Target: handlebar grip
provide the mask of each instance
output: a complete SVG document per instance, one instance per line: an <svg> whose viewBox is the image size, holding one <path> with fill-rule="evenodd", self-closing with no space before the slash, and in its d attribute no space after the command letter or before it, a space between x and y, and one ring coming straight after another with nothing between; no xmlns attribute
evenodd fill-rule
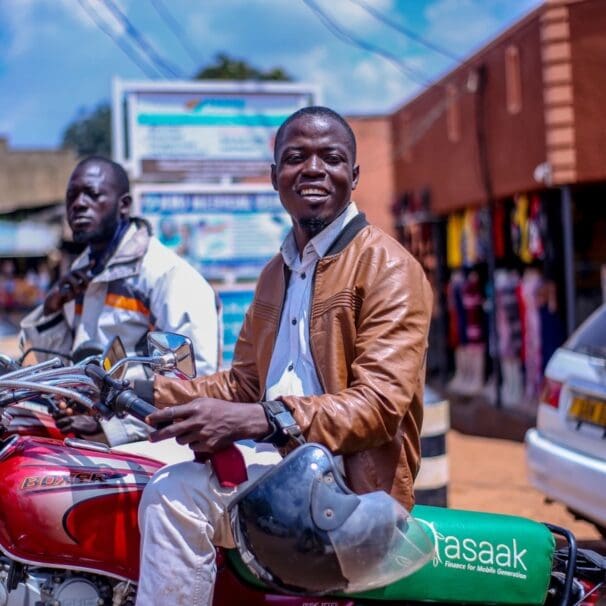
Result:
<svg viewBox="0 0 606 606"><path fill-rule="evenodd" d="M141 398L131 389L126 389L119 394L116 398L116 403L119 408L140 420L144 421L147 416L159 410L151 404ZM170 422L162 425L162 426L170 425ZM155 427L159 429L160 425Z"/></svg>

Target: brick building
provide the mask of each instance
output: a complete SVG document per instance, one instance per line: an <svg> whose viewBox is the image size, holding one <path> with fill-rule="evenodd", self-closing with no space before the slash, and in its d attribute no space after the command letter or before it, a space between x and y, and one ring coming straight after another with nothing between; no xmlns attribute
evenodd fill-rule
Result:
<svg viewBox="0 0 606 606"><path fill-rule="evenodd" d="M525 287L542 314L547 304L560 341L602 301L602 279L606 257L606 206L603 202L606 192L606 54L606 3L602 0L547 0L435 83L387 117L351 118L360 145L361 185L356 199L374 222L401 239L425 264L437 294L433 333L433 360L443 375L456 365L453 354L462 342L475 342L476 336L460 334L465 323L483 336L485 380L500 356L521 358L523 382L536 371L525 368L524 349L534 345L523 337L512 353L504 351L511 342L510 325L498 326L500 287L519 278L518 293ZM453 278L464 287L471 275L485 301L474 310L460 305L458 321L452 302ZM547 347L535 367L542 368L548 355ZM536 390L522 384L530 400ZM493 355L488 357L486 343L493 342ZM496 305L496 314L485 313ZM546 348L547 335L539 344Z"/></svg>

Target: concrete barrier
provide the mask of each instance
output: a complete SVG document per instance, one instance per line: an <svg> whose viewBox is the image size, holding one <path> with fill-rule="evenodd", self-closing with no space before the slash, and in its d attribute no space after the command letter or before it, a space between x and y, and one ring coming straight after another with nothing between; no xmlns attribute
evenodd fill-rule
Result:
<svg viewBox="0 0 606 606"><path fill-rule="evenodd" d="M415 482L415 489L416 503L426 505L448 507L448 491L449 473L446 443L446 435L450 426L449 401L441 397L432 389L426 386L424 398L424 417L421 435L421 450L422 456L420 470Z"/></svg>

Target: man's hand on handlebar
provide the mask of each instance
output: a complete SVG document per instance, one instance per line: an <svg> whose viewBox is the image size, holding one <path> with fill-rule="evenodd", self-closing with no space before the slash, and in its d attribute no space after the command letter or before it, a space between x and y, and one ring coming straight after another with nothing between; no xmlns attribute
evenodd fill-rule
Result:
<svg viewBox="0 0 606 606"><path fill-rule="evenodd" d="M63 401L59 405L59 411L54 413L55 422L60 431L65 434L71 433L79 437L89 437L94 436L98 438L102 437L102 427L98 420L91 416L80 414L75 414L72 408Z"/></svg>
<svg viewBox="0 0 606 606"><path fill-rule="evenodd" d="M152 433L149 438L153 442L175 437L178 443L188 445L193 451L209 454L217 452L233 444L236 440L260 438L269 432L269 427L262 405L255 403L238 403L210 398L198 398L186 404L163 409L153 413L145 419L151 426L162 427Z"/></svg>

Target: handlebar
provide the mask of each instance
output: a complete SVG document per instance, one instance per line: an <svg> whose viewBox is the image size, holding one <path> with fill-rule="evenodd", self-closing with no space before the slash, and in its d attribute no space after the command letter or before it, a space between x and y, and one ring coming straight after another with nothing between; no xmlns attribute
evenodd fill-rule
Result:
<svg viewBox="0 0 606 606"><path fill-rule="evenodd" d="M56 395L67 400L79 403L89 410L97 411L107 418L115 414L127 413L143 421L157 409L151 404L137 395L127 381L113 379L111 371L106 371L96 363L92 362L70 367L56 366L61 362L56 358L28 367L18 369L0 377L0 390L6 390L11 392L0 395L0 406L14 403L29 397L44 394ZM246 470L242 455L238 449L232 445L224 450L213 454L209 458L221 485L225 487L234 487L247 479ZM157 366L174 364L174 355L154 358L146 358L146 362L156 362ZM170 424L169 422L155 428L159 429ZM205 460L203 455L196 460Z"/></svg>
<svg viewBox="0 0 606 606"><path fill-rule="evenodd" d="M88 365L85 370L87 375L94 377L115 392L106 404L117 413L128 413L140 420L145 422L147 416L155 412L157 408L139 396L123 382L114 380L102 369L96 365ZM212 454L209 458L214 470L221 485L227 488L232 488L247 480L246 467L241 452L233 445L221 451ZM170 425L171 421L155 426L156 430ZM196 457L201 463L207 457Z"/></svg>
<svg viewBox="0 0 606 606"><path fill-rule="evenodd" d="M56 385L49 385L42 383L38 383L34 381L12 380L6 380L2 379L0 382L0 389L26 390L34 393L51 394L60 396L66 399L74 401L81 404L91 411L95 408L95 402L91 399L78 391Z"/></svg>

